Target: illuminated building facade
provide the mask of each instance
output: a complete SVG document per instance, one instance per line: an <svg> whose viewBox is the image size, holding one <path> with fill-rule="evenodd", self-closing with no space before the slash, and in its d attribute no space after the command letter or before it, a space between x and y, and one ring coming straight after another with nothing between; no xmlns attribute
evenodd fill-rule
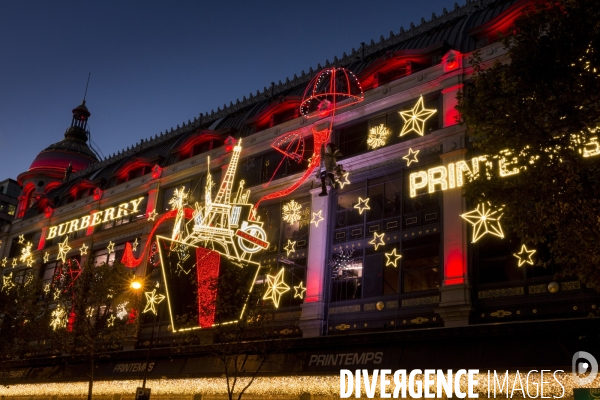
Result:
<svg viewBox="0 0 600 400"><path fill-rule="evenodd" d="M169 247L178 258L179 271L189 272L183 260L216 257L256 268L252 288L265 292L264 301L273 303L272 336L291 341L282 367L265 368L264 375L309 374L335 376L342 363L352 368L388 365L393 369L418 367L423 356L436 368L466 367L460 361L483 368L531 366L565 367L564 355L571 356L581 332L599 333L596 326L583 318L595 312L599 299L595 290L572 278L555 282L554 269L535 266L535 253L501 230L501 212L489 205L467 204L461 190L467 176L488 167L489 160L472 150L455 105L472 71L466 60L477 50L485 62L506 61L506 51L496 39L499 33L507 33L527 1L502 0L471 2L361 48L324 66L352 71L360 85L361 101L343 100L337 110L302 112L307 87L322 67L246 97L146 140L101 161L87 145L86 124L90 114L84 103L73 110L73 121L63 140L40 153L29 170L18 177L23 188L15 221L2 234L2 256L8 263L2 272L20 283L30 273L50 282L57 264L69 257L94 258L99 263L120 260L141 276L162 277L170 286L155 244ZM163 313L150 377L177 378L220 374L216 366L204 363L208 349L200 346L174 357L172 347L182 342L173 318L179 289L152 303L150 309ZM124 349L98 368L99 379L126 379L140 376L144 359L150 333L146 323L133 349ZM343 154L338 160L348 174L325 197L312 169L324 136ZM12 379L78 379L82 376L65 366L55 373L48 370L55 362L36 355L16 363ZM509 154L495 158L492 165L508 176L512 173ZM27 243L32 243L33 268L18 259ZM564 354L547 356L548 349L562 344ZM181 243L194 247L193 255L177 251ZM214 318L198 322L203 329L215 322ZM593 145L586 150L589 157L596 155Z"/></svg>

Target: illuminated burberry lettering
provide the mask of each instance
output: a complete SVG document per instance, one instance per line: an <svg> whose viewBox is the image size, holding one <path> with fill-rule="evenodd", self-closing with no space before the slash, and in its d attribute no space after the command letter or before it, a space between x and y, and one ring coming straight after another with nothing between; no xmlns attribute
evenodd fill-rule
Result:
<svg viewBox="0 0 600 400"><path fill-rule="evenodd" d="M139 207L144 198L145 197L140 197L140 198L121 204L115 207L111 207L104 210L97 211L93 215L89 215L54 226L49 227L47 239L51 239L58 236L62 236L79 230L86 229L91 226L95 226L101 223L105 223L132 214L139 212Z"/></svg>

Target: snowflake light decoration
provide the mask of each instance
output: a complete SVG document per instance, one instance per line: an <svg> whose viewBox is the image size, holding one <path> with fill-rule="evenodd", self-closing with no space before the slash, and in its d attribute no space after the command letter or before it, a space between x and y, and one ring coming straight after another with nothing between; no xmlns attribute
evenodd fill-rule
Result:
<svg viewBox="0 0 600 400"><path fill-rule="evenodd" d="M50 326L55 330L59 329L60 328L65 328L67 324L67 314L64 308L60 305L58 305L57 308L52 311L51 318Z"/></svg>
<svg viewBox="0 0 600 400"><path fill-rule="evenodd" d="M389 129L383 124L370 128L368 135L367 142L368 146L372 149L375 149L384 146L390 133Z"/></svg>
<svg viewBox="0 0 600 400"><path fill-rule="evenodd" d="M302 212L302 206L294 200L289 201L291 202L286 203L283 207L283 214L282 219L289 224L293 224L299 221L302 217L301 210Z"/></svg>
<svg viewBox="0 0 600 400"><path fill-rule="evenodd" d="M126 308L128 301L125 301L117 305L116 313L117 319L118 317L121 321L122 320L128 316L129 314Z"/></svg>
<svg viewBox="0 0 600 400"><path fill-rule="evenodd" d="M27 242L25 246L21 251L20 261L23 262L25 262L29 260L32 256L31 251L32 247L32 243L31 242Z"/></svg>
<svg viewBox="0 0 600 400"><path fill-rule="evenodd" d="M186 199L187 200L189 194L190 193L185 191L185 187L180 188L182 189L175 189L174 195L173 196L169 201L169 205L171 205L173 210L183 208L187 203Z"/></svg>
<svg viewBox="0 0 600 400"><path fill-rule="evenodd" d="M329 264L332 269L332 275L333 279L348 279L350 276L349 267L352 263L353 259L354 247L349 250L343 250L340 246L340 251L334 254L329 262Z"/></svg>

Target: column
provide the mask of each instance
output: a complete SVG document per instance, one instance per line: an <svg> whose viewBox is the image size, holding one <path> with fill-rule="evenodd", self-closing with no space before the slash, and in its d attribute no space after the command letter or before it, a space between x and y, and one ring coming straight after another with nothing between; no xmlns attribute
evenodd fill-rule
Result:
<svg viewBox="0 0 600 400"><path fill-rule="evenodd" d="M325 307L328 301L325 297L326 289L327 262L326 261L327 253L328 235L330 231L328 226L329 216L329 196L319 197L318 195L321 191L320 187L310 190L312 198L311 207L311 221L314 214L320 212L323 219L319 222L317 227L314 223L310 224L309 240L307 264L307 277L305 298L302 307L302 314L299 325L303 333L303 337L313 337L320 336L322 332L325 314Z"/></svg>
<svg viewBox="0 0 600 400"><path fill-rule="evenodd" d="M465 201L463 197L461 188L454 188L443 191L443 254L444 278L440 289L441 297L439 308L435 310L443 319L446 327L469 325L469 318L473 310L471 299L471 288L469 284L467 269L467 227L464 221L460 216L465 210ZM467 150L463 148L443 154L441 158L445 166L456 161L464 160Z"/></svg>

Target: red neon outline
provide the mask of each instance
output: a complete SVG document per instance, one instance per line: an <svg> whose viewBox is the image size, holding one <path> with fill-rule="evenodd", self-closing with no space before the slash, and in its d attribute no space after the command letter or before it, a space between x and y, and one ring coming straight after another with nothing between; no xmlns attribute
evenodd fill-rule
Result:
<svg viewBox="0 0 600 400"><path fill-rule="evenodd" d="M220 265L220 255L218 252L200 247L196 249L196 262L198 290L198 322L201 328L208 328L214 325L216 308L217 289L216 284L219 275Z"/></svg>

